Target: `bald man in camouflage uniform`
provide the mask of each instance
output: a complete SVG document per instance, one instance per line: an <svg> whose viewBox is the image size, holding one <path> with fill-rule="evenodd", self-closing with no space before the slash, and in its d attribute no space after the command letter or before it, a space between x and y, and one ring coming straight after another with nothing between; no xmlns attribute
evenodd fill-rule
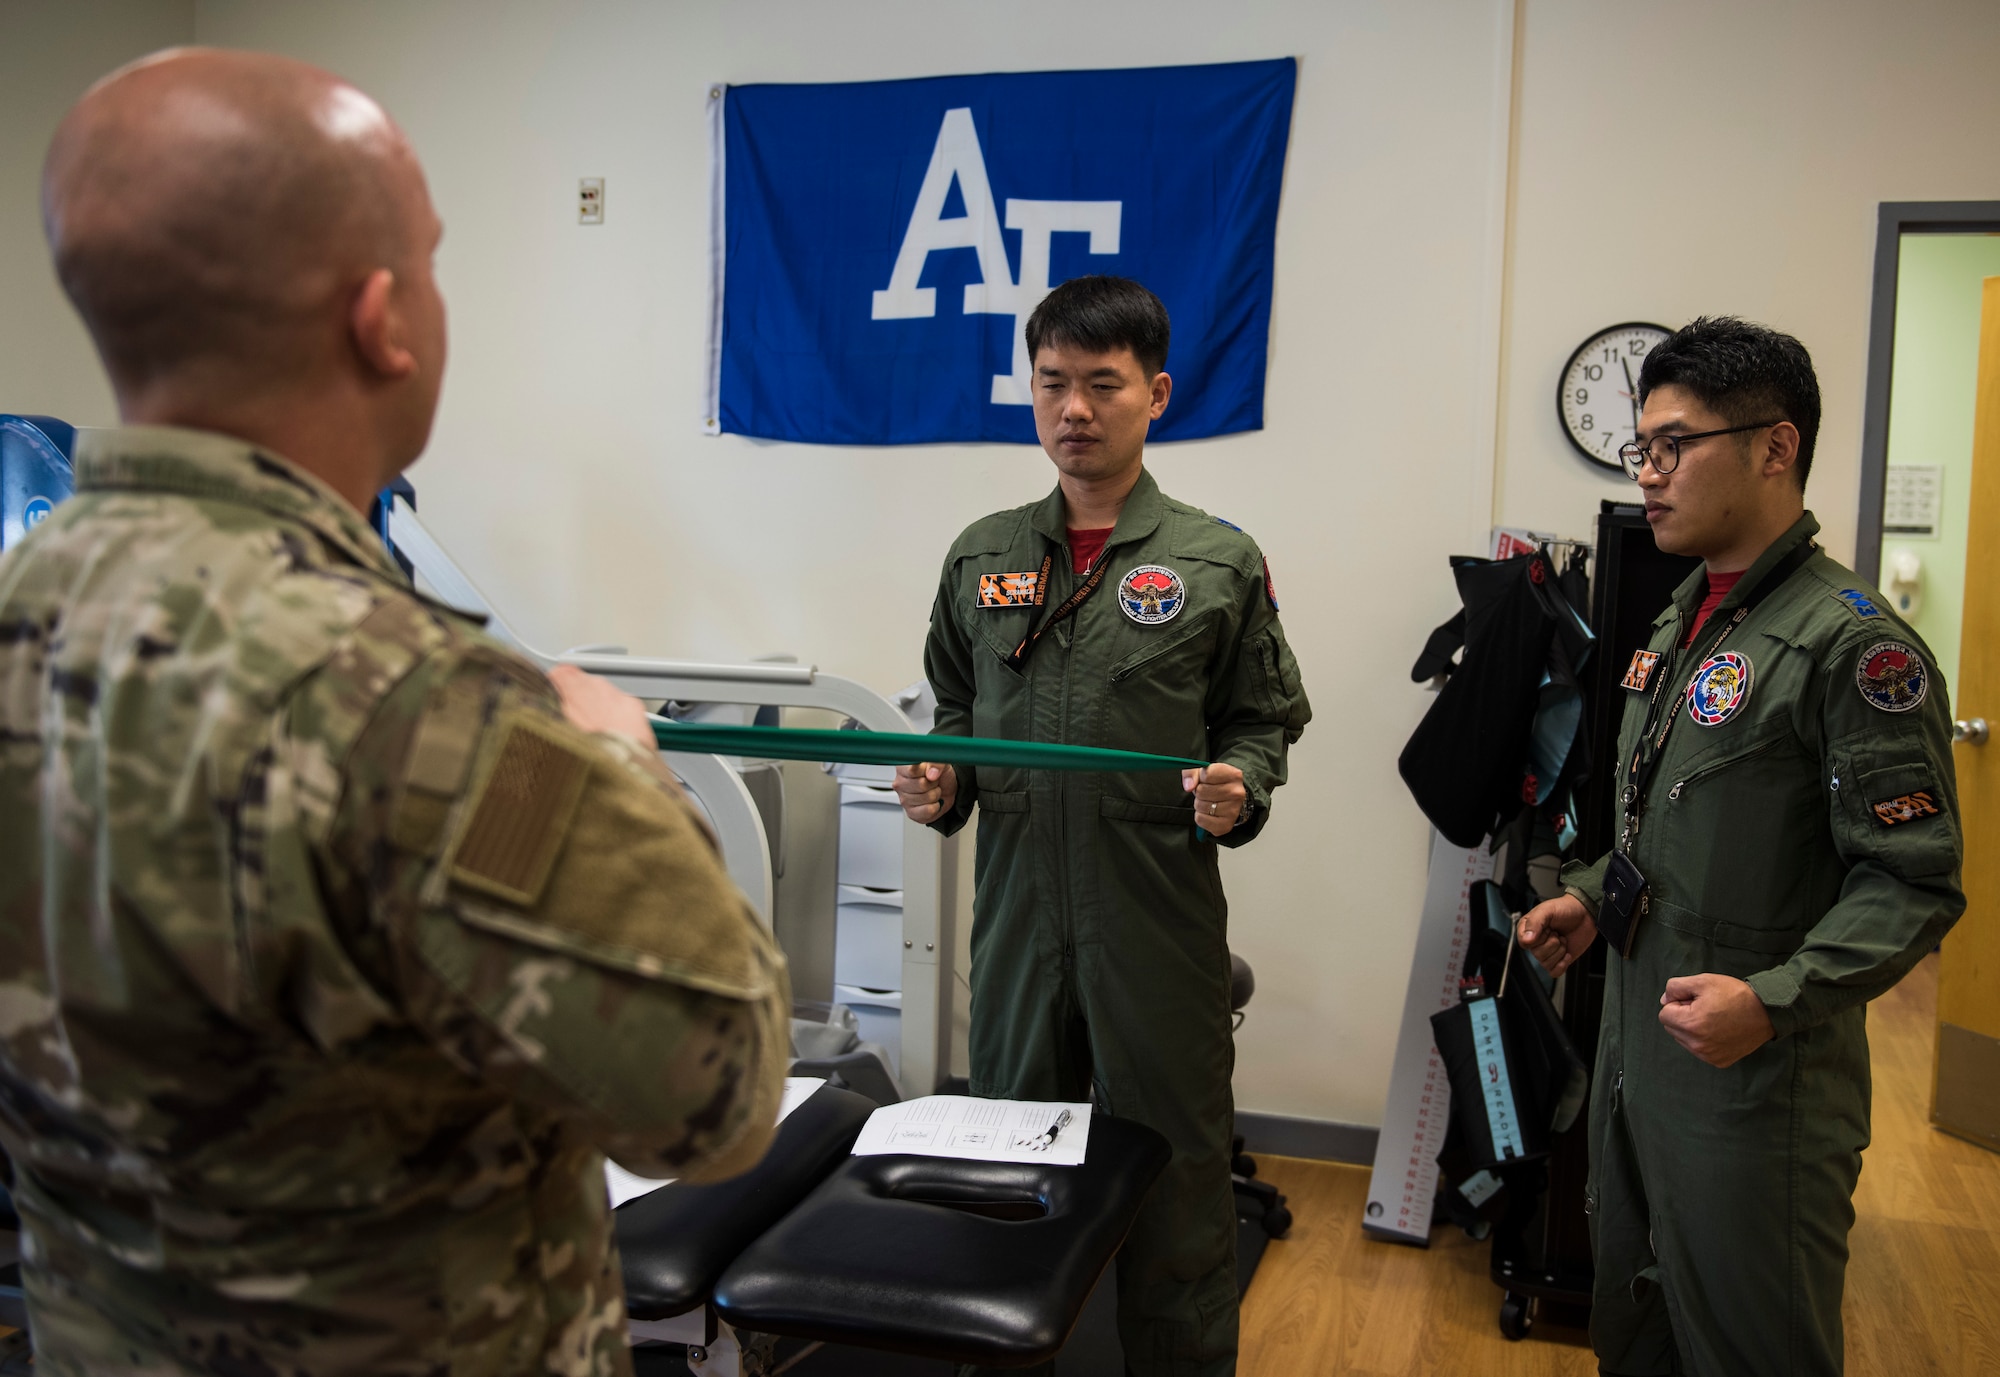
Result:
<svg viewBox="0 0 2000 1377"><path fill-rule="evenodd" d="M59 272L99 344L128 422L80 442L77 493L0 562L0 1138L13 1162L37 1370L60 1374L619 1374L631 1371L603 1155L647 1176L706 1179L749 1166L769 1142L788 1048L786 971L655 752L637 702L571 670L554 679L411 589L359 514L370 494L423 448L443 360L443 317L427 264L437 231L413 156L372 101L311 68L253 55L184 52L114 75L72 111L51 152L45 197Z"/></svg>

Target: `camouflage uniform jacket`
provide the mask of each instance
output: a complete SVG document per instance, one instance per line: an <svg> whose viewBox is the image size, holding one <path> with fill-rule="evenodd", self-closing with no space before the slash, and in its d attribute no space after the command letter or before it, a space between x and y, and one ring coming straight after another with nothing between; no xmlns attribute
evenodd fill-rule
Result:
<svg viewBox="0 0 2000 1377"><path fill-rule="evenodd" d="M38 1371L62 1374L605 1374L629 1372L621 1279L609 1224L602 1153L645 1175L702 1179L747 1167L768 1143L788 1048L786 971L652 751L568 726L545 676L461 617L414 594L371 531L330 488L285 461L219 435L135 428L84 437L77 493L0 562L0 1138L13 1162Z"/></svg>

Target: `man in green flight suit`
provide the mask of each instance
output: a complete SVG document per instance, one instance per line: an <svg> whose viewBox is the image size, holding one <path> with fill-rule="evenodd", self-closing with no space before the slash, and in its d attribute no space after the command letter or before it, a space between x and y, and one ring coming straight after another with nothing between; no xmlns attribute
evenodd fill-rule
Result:
<svg viewBox="0 0 2000 1377"><path fill-rule="evenodd" d="M174 1374L630 1374L623 1289L604 1180L605 1153L646 1177L712 1178L752 1165L770 1140L789 1049L786 970L658 756L639 704L573 669L550 675L412 588L361 516L378 491L425 448L445 360L445 319L431 264L440 231L414 153L374 101L323 71L271 56L193 49L137 62L93 87L59 127L44 173L45 218L59 276L98 345L127 425L79 440L76 493L0 560L0 1139L13 1166L36 1370L64 1377L169 1377Z"/></svg>
<svg viewBox="0 0 2000 1377"><path fill-rule="evenodd" d="M1553 972L1567 968L1602 931L1611 946L1591 1108L1589 1209L1597 1268L1591 1340L1606 1374L1834 1374L1842 1369L1841 1300L1854 1191L1869 1133L1870 1071L1864 1009L1938 942L1964 908L1947 693L1925 646L1873 590L1818 548L1802 498L1820 415L1819 384L1798 340L1724 317L1691 322L1648 356L1638 380L1639 426L1624 454L1660 548L1703 558L1629 665L1617 770L1620 843L1608 857L1564 871L1565 893L1520 920L1519 939Z"/></svg>
<svg viewBox="0 0 2000 1377"><path fill-rule="evenodd" d="M1154 293L1128 279L1094 276L1059 285L1025 323L1038 435L1060 476L1047 499L974 522L946 556L926 650L926 673L938 697L936 732L1129 749L1216 762L1183 775L1095 775L922 764L897 770L896 788L910 818L952 833L978 808L970 1050L972 1091L983 1096L1094 1103L1163 1132L1175 1151L1118 1258L1119 1325L1128 1367L1142 1377L1235 1371L1237 1307L1229 1152L1232 1127L1230 962L1216 845L1239 846L1258 835L1310 713L1261 551L1240 529L1162 494L1142 463L1147 429L1169 404L1168 314Z"/></svg>

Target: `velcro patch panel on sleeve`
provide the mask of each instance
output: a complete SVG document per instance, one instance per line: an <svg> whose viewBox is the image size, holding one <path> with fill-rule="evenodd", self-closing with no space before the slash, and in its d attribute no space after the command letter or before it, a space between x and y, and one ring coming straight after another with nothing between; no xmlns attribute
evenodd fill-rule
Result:
<svg viewBox="0 0 2000 1377"><path fill-rule="evenodd" d="M469 818L453 852L450 876L457 883L525 908L538 902L574 818L591 768L590 760L556 734L551 726L524 712L503 723L501 745L468 805Z"/></svg>
<svg viewBox="0 0 2000 1377"><path fill-rule="evenodd" d="M1931 792L1920 790L1870 804L1870 810L1880 825L1890 827L1940 814L1942 810Z"/></svg>

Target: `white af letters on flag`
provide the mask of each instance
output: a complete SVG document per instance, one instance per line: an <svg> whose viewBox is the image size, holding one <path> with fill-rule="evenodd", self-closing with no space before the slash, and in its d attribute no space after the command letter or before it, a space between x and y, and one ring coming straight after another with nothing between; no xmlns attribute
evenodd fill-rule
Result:
<svg viewBox="0 0 2000 1377"><path fill-rule="evenodd" d="M1260 428L1276 216L1295 77L1293 60L1198 67L949 78L877 83L727 87L722 119L718 340L709 414L723 431L796 441L867 444L986 440L1033 442L1031 370L1022 327L1055 284L1090 272L1135 277L1161 295L1173 320L1174 404L1152 433L1157 441Z"/></svg>
<svg viewBox="0 0 2000 1377"><path fill-rule="evenodd" d="M993 377L991 402L997 405L1032 405L1030 369L1023 332L1027 318L1052 287L1049 277L1052 237L1057 231L1088 232L1090 254L1118 254L1121 202L1007 200L1005 228L1020 231L1020 281L1013 280L970 109L947 110L887 289L873 293L873 319L919 318L936 315L936 289L917 286L930 252L967 246L976 250L981 281L965 285L963 312L1011 315L1015 345L1011 372ZM965 214L947 219L941 212L955 178L965 201Z"/></svg>

